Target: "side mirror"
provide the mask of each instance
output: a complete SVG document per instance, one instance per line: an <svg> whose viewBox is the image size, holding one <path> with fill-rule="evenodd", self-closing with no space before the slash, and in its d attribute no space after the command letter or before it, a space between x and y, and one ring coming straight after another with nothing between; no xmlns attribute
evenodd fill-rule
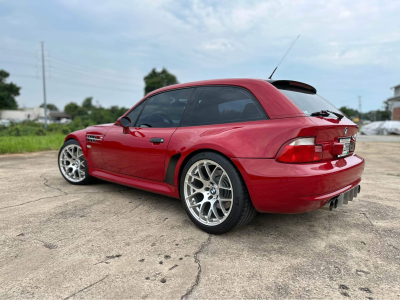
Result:
<svg viewBox="0 0 400 300"><path fill-rule="evenodd" d="M120 120L120 124L123 128L123 133L125 134L129 132L130 132L129 128L131 124L131 120L127 117L122 117Z"/></svg>

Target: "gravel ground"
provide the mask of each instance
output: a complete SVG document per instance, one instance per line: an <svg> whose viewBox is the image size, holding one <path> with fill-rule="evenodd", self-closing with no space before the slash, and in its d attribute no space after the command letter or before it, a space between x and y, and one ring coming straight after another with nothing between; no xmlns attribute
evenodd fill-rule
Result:
<svg viewBox="0 0 400 300"><path fill-rule="evenodd" d="M358 136L357 134L357 141L360 142L380 142L378 143L385 142L400 142L400 135L370 135L372 136L363 135L359 134Z"/></svg>
<svg viewBox="0 0 400 300"><path fill-rule="evenodd" d="M98 299L155 298L159 299L196 298L270 298L291 299L295 298L366 299L400 299L400 143L359 142L356 151L367 160L363 178L361 194L348 205L333 212L319 211L296 215L259 214L251 224L239 230L220 236L209 235L197 229L186 216L180 201L122 186L103 182L83 187L70 185L60 176L56 163L56 152L46 152L22 155L0 156L0 298L71 299L75 298Z"/></svg>

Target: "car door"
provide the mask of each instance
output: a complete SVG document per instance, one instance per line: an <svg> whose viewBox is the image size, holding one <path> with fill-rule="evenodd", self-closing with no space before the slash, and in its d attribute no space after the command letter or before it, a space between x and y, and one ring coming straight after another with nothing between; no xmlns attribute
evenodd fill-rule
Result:
<svg viewBox="0 0 400 300"><path fill-rule="evenodd" d="M156 181L163 181L165 156L169 141L172 135L179 126L185 109L190 96L194 89L192 88L173 90L157 94L147 99L135 108L127 115L131 120L131 126L129 132L124 134L122 127L116 126L109 130L103 138L103 149L104 169L110 171L126 175L138 177Z"/></svg>

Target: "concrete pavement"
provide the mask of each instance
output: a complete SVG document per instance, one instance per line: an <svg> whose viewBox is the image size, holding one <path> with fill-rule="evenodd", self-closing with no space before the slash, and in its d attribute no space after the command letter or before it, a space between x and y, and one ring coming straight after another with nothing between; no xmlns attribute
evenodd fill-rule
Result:
<svg viewBox="0 0 400 300"><path fill-rule="evenodd" d="M400 143L358 143L356 151L366 159L366 168L360 196L343 208L333 212L319 211L296 215L259 214L251 224L234 232L219 236L209 235L197 229L186 216L181 201L102 181L89 186L74 186L67 183L58 172L55 151L22 155L0 156L0 298L122 299L233 298L315 298L400 299Z"/></svg>
<svg viewBox="0 0 400 300"><path fill-rule="evenodd" d="M370 136L358 134L357 137L357 141L360 142L380 142L378 143L385 142L391 142L400 143L400 135L368 135Z"/></svg>

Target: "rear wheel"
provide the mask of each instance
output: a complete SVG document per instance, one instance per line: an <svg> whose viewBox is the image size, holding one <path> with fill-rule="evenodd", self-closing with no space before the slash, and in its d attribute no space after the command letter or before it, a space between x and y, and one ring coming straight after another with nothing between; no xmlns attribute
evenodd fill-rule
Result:
<svg viewBox="0 0 400 300"><path fill-rule="evenodd" d="M203 152L197 154L188 161L184 168L181 178L181 195L187 214L197 227L209 233L218 234L227 232L235 228L246 224L251 221L257 213L252 204L246 187L240 174L228 159L214 152Z"/></svg>
<svg viewBox="0 0 400 300"><path fill-rule="evenodd" d="M64 143L59 152L58 159L58 163L60 171L63 176L69 183L78 185L82 185L90 183L91 179L89 175L88 169L85 157L81 147L79 143L75 140L71 139Z"/></svg>

